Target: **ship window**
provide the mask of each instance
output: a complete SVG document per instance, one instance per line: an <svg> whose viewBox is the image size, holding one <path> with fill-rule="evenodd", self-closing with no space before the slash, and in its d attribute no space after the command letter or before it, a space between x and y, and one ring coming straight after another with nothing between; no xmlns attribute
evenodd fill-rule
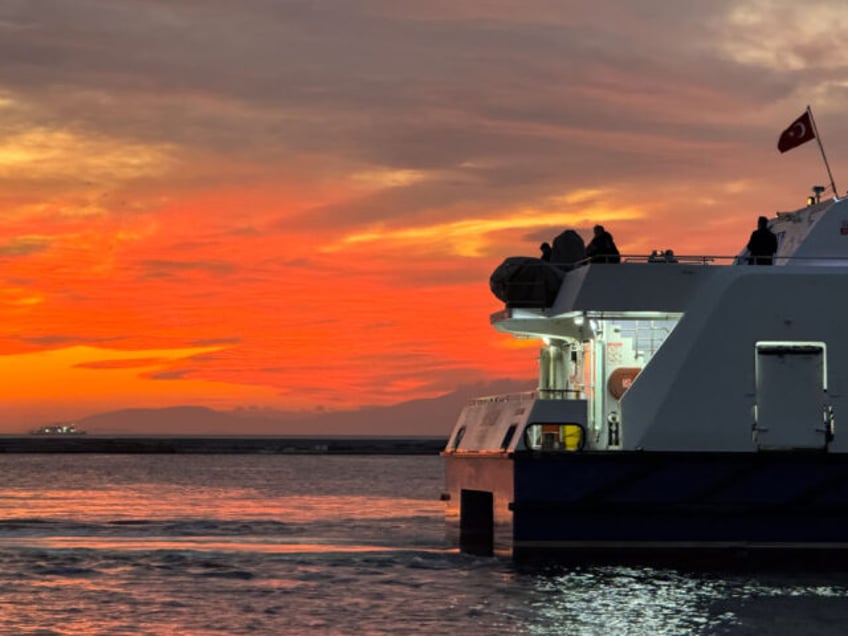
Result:
<svg viewBox="0 0 848 636"><path fill-rule="evenodd" d="M509 446L511 442L517 427L516 423L509 426L509 427L505 434L500 446L501 450L506 450Z"/></svg>
<svg viewBox="0 0 848 636"><path fill-rule="evenodd" d="M461 442L464 435L466 429L465 426L460 427L455 436L453 442L451 446L451 450L457 450Z"/></svg>
<svg viewBox="0 0 848 636"><path fill-rule="evenodd" d="M585 432L582 425L575 423L535 423L529 425L525 430L525 443L528 449L536 451L552 452L563 451L577 451L583 449L585 442Z"/></svg>

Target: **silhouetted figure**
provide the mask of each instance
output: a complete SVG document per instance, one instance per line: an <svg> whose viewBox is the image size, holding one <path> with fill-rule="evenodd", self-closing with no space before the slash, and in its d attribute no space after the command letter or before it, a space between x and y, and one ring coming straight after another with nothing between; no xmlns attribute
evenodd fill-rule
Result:
<svg viewBox="0 0 848 636"><path fill-rule="evenodd" d="M576 231L569 229L562 232L553 239L551 259L552 264L562 267L570 268L583 261L586 257L586 250L584 241Z"/></svg>
<svg viewBox="0 0 848 636"><path fill-rule="evenodd" d="M678 261L672 249L668 249L666 250L653 250L648 258L648 263L677 263Z"/></svg>
<svg viewBox="0 0 848 636"><path fill-rule="evenodd" d="M542 261L551 262L552 249L549 243L545 242L540 245L540 249L542 254L540 258Z"/></svg>
<svg viewBox="0 0 848 636"><path fill-rule="evenodd" d="M773 257L777 250L777 238L768 228L768 219L761 215L758 219L758 227L752 233L747 246L749 253L748 264L761 265L773 265Z"/></svg>
<svg viewBox="0 0 848 636"><path fill-rule="evenodd" d="M593 263L620 263L620 258L619 252L614 242L612 235L608 232L600 225L595 225L593 229L594 237L587 246L586 253Z"/></svg>

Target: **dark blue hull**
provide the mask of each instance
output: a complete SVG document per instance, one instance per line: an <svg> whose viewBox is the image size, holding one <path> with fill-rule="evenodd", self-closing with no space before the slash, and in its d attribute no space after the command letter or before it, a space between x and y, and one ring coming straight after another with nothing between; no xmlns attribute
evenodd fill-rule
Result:
<svg viewBox="0 0 848 636"><path fill-rule="evenodd" d="M848 560L848 456L824 453L675 453L615 451L559 454L523 453L482 458L474 455L445 454L449 520L453 522L454 536L462 547L478 552L507 551L517 558L552 557L572 561L645 561L731 558ZM479 512L486 502L479 493L492 493L491 540L486 516ZM464 500L469 514L462 511Z"/></svg>

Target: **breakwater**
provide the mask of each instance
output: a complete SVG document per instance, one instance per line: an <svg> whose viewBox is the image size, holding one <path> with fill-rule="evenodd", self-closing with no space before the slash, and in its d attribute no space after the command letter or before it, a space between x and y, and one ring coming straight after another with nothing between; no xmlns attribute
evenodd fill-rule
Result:
<svg viewBox="0 0 848 636"><path fill-rule="evenodd" d="M0 436L0 453L90 453L143 454L374 454L427 455L438 454L445 446L446 438L405 437L401 438L350 437L228 436L109 436L87 435L49 436L8 436Z"/></svg>

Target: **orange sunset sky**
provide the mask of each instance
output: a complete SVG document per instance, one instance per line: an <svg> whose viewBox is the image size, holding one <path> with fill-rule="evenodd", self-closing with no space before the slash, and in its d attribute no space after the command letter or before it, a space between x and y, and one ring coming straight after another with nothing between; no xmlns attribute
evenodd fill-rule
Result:
<svg viewBox="0 0 848 636"><path fill-rule="evenodd" d="M0 12L0 432L120 408L194 404L223 409L256 405L284 410L351 409L441 395L474 382L535 376L535 343L518 343L489 327L489 315L501 307L488 290L488 275L506 255L538 255L538 244L571 226L588 238L593 223L604 223L627 255L669 247L679 254L734 254L744 245L758 215L801 207L813 184L829 182L814 141L781 156L776 149L777 135L811 104L839 188L848 188L848 55L842 42L848 23L844 1L718 0L709 2L521 0L226 0L5 0Z"/></svg>

